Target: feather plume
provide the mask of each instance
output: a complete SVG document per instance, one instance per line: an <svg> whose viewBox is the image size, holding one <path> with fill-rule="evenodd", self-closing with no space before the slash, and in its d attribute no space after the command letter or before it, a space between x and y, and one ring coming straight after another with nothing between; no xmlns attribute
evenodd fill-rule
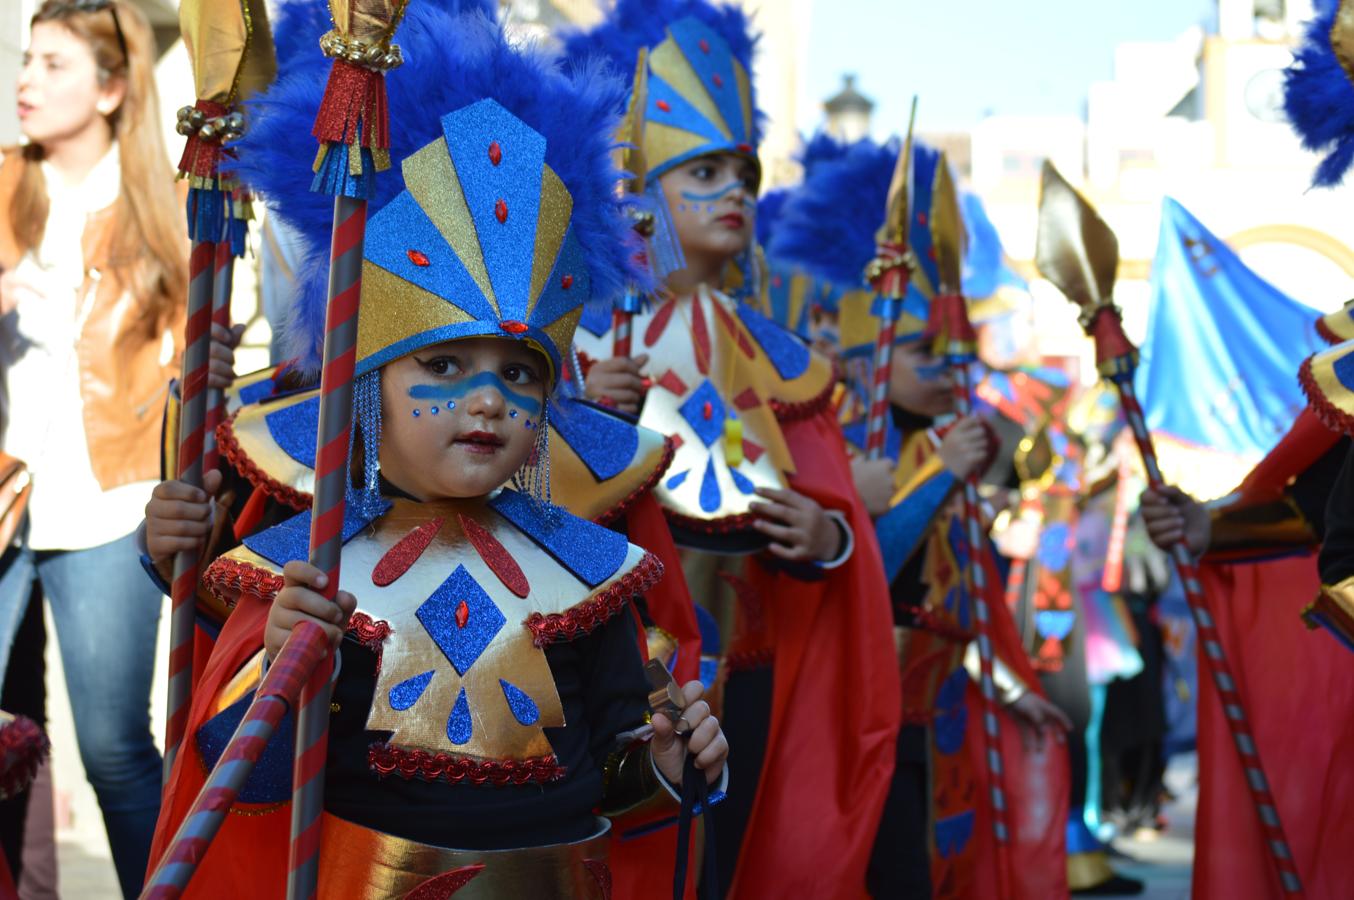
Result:
<svg viewBox="0 0 1354 900"><path fill-rule="evenodd" d="M1332 2L1308 25L1303 43L1296 49L1294 62L1285 72L1284 109L1305 148L1324 155L1313 178L1316 185L1326 187L1339 184L1354 161L1354 79L1350 76L1354 61L1348 56L1354 49L1354 4Z"/></svg>

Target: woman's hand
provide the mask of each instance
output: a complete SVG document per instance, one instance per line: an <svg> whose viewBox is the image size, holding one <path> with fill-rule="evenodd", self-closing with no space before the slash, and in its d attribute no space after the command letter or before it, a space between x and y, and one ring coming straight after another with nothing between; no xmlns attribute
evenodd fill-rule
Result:
<svg viewBox="0 0 1354 900"><path fill-rule="evenodd" d="M835 559L842 548L843 535L837 524L815 500L791 490L758 488L756 493L766 501L753 501L748 507L757 517L753 522L753 527L773 541L768 548L771 553L785 560L812 562L824 562Z"/></svg>
<svg viewBox="0 0 1354 900"><path fill-rule="evenodd" d="M695 756L695 765L704 772L708 784L715 784L722 776L728 753L728 744L717 719L711 713L709 705L703 698L704 690L701 682L692 680L683 687L683 694L686 705L677 722L673 722L666 713L660 712L651 717L654 733L650 747L656 766L669 783L681 785L685 760L688 753ZM684 743L677 731L680 723L683 734L690 735Z"/></svg>
<svg viewBox="0 0 1354 900"><path fill-rule="evenodd" d="M871 517L876 518L889 511L889 503L894 492L893 471L894 464L888 459L871 460L864 457L852 457L851 462L852 477L856 489Z"/></svg>
<svg viewBox="0 0 1354 900"><path fill-rule="evenodd" d="M939 456L946 468L959 480L964 480L979 470L991 452L991 439L989 431L980 419L970 416L956 421L945 434L938 449Z"/></svg>
<svg viewBox="0 0 1354 900"><path fill-rule="evenodd" d="M234 367L234 351L239 345L245 329L244 324L237 324L229 329L214 322L211 327L211 341L209 361L208 388L224 390L232 384L235 376Z"/></svg>
<svg viewBox="0 0 1354 900"><path fill-rule="evenodd" d="M158 572L169 582L173 557L180 552L200 553L212 530L212 499L220 489L222 478L220 470L211 470L204 475L204 486L200 489L178 480L163 481L155 487L145 509L147 552Z"/></svg>
<svg viewBox="0 0 1354 900"><path fill-rule="evenodd" d="M649 360L647 353L636 357L615 357L598 361L591 366L585 381L585 395L589 399L631 414L638 414L644 393L644 380L640 370Z"/></svg>
<svg viewBox="0 0 1354 900"><path fill-rule="evenodd" d="M1197 555L1207 549L1211 535L1211 525L1207 512L1202 505L1178 488L1169 485L1159 490L1149 489L1142 494L1140 502L1140 513L1151 541L1160 549L1169 550L1172 545L1184 539L1191 553Z"/></svg>
<svg viewBox="0 0 1354 900"><path fill-rule="evenodd" d="M328 577L322 571L306 562L294 560L283 568L284 586L274 600L269 612L264 638L266 654L270 661L274 659L298 623L308 621L320 626L326 633L335 647L340 643L356 604L355 598L350 592L338 591L333 602L321 593L327 585Z"/></svg>

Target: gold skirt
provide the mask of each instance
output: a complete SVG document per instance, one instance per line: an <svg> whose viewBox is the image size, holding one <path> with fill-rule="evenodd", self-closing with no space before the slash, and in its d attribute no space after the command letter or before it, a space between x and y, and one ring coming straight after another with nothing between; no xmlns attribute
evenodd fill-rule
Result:
<svg viewBox="0 0 1354 900"><path fill-rule="evenodd" d="M411 841L360 826L326 813L322 825L322 852L318 890L318 900L383 900L387 898L477 900L528 897L541 900L604 900L609 896L611 878L607 863L609 822L598 818L596 831L588 838L573 843L489 851L451 849Z"/></svg>

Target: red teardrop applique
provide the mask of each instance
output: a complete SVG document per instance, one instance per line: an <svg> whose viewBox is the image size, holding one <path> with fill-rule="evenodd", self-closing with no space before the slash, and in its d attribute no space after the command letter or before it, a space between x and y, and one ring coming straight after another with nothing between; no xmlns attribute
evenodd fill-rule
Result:
<svg viewBox="0 0 1354 900"><path fill-rule="evenodd" d="M443 524L443 518L434 518L413 529L386 552L374 568L371 576L374 584L382 587L389 586L402 576L420 557L431 543Z"/></svg>
<svg viewBox="0 0 1354 900"><path fill-rule="evenodd" d="M688 386L673 370L668 369L655 383L679 397L684 396L688 390Z"/></svg>
<svg viewBox="0 0 1354 900"><path fill-rule="evenodd" d="M666 101L661 99L657 100L655 105L664 112L671 112L671 105Z"/></svg>
<svg viewBox="0 0 1354 900"><path fill-rule="evenodd" d="M461 600L458 605L455 611L455 617L458 629L463 629L468 622L469 616L469 608L466 600Z"/></svg>
<svg viewBox="0 0 1354 900"><path fill-rule="evenodd" d="M676 301L674 297L668 300L656 310L654 315L645 331L644 340L646 346L652 346L660 339L668 324L675 309Z"/></svg>
<svg viewBox="0 0 1354 900"><path fill-rule="evenodd" d="M426 267L430 265L430 261L426 255L417 250L410 249L407 252L408 257L413 264L420 267Z"/></svg>
<svg viewBox="0 0 1354 900"><path fill-rule="evenodd" d="M508 208L504 200L501 198L496 201L495 208L495 216L500 224L505 223L508 215Z"/></svg>
<svg viewBox="0 0 1354 900"><path fill-rule="evenodd" d="M485 864L474 864L457 868L430 878L422 882L404 895L404 900L448 900L475 877L485 868Z"/></svg>
<svg viewBox="0 0 1354 900"><path fill-rule="evenodd" d="M572 274L564 274L561 279L561 286L563 290L568 291L572 286L574 280Z"/></svg>
<svg viewBox="0 0 1354 900"><path fill-rule="evenodd" d="M756 351L748 337L743 330L739 328L733 319L720 303L715 302L712 306L719 320L726 330L734 337L739 348L747 359L752 360L756 358Z"/></svg>
<svg viewBox="0 0 1354 900"><path fill-rule="evenodd" d="M502 151L498 141L494 141L489 145L488 152L488 157L493 165L496 167L500 164L502 157Z"/></svg>
<svg viewBox="0 0 1354 900"><path fill-rule="evenodd" d="M702 53L708 54L710 51L710 46L707 40L703 38L699 40L698 45Z"/></svg>
<svg viewBox="0 0 1354 900"><path fill-rule="evenodd" d="M724 85L724 81L721 75L717 73L712 75L712 80L716 88L722 88Z"/></svg>
<svg viewBox="0 0 1354 900"><path fill-rule="evenodd" d="M530 592L530 587L525 574L506 548L485 528L473 519L464 515L459 515L459 522L467 538L486 564L507 588L519 597L526 598Z"/></svg>
<svg viewBox="0 0 1354 900"><path fill-rule="evenodd" d="M761 458L765 451L760 445L745 437L743 443L744 456L748 459L748 461L754 464Z"/></svg>
<svg viewBox="0 0 1354 900"><path fill-rule="evenodd" d="M500 328L504 331L514 335L519 335L524 333L528 330L529 326L519 321L511 320L505 320L500 322Z"/></svg>

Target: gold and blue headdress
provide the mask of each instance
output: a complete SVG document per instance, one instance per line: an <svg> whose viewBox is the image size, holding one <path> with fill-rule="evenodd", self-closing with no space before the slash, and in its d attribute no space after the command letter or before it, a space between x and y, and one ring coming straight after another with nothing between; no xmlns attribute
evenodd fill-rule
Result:
<svg viewBox="0 0 1354 900"><path fill-rule="evenodd" d="M411 4L400 34L407 62L388 76L391 156L401 174L375 180L365 244L356 367L358 377L424 346L456 338L495 336L527 342L547 358L557 378L584 303L591 297L610 297L634 276L632 238L614 189L620 177L612 162L612 140L624 101L624 85L586 62L567 75L544 53L510 46L500 26L477 10L483 3L423 3ZM310 243L310 262L303 270L285 339L304 368L315 369L322 343L329 213L327 199L307 191L313 152L296 139L318 108L325 59L314 53L314 63L302 57L253 107L253 129L241 144L239 174Z"/></svg>
<svg viewBox="0 0 1354 900"><path fill-rule="evenodd" d="M1315 173L1314 184L1325 187L1339 185L1354 161L1354 3L1349 0L1328 0L1319 6L1320 13L1308 24L1304 41L1294 52L1294 62L1285 72L1284 108L1288 119L1307 149L1324 155Z"/></svg>
<svg viewBox="0 0 1354 900"><path fill-rule="evenodd" d="M755 160L762 130L751 78L751 62L755 40L745 14L737 7L716 5L702 0L617 0L604 21L592 30L565 37L566 55L574 61L597 55L607 56L618 73L631 75L640 51L648 49L647 94L641 149L650 179L655 179L677 165L697 157L725 151Z"/></svg>

